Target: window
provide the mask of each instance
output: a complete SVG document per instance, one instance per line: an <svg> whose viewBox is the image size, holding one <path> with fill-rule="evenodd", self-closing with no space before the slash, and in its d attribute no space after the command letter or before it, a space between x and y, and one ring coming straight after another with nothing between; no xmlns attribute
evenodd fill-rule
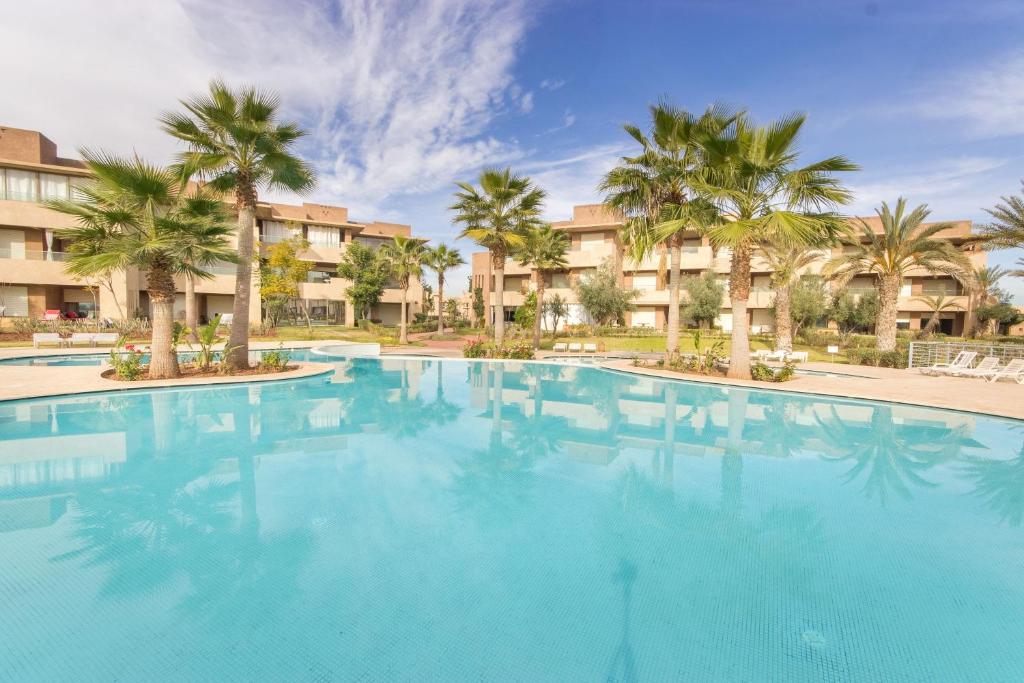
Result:
<svg viewBox="0 0 1024 683"><path fill-rule="evenodd" d="M644 291L655 291L657 288L657 274L638 274L633 276L633 289Z"/></svg>
<svg viewBox="0 0 1024 683"><path fill-rule="evenodd" d="M95 185L95 181L91 178L79 177L69 177L70 195L70 200L75 201L82 199L79 192L76 190L83 189L87 189L91 188Z"/></svg>
<svg viewBox="0 0 1024 683"><path fill-rule="evenodd" d="M294 232L284 223L272 221L263 221L263 227L260 240L266 244L272 244L284 241L294 236Z"/></svg>
<svg viewBox="0 0 1024 683"><path fill-rule="evenodd" d="M307 275L307 282L312 283L329 283L332 275L330 272L318 270L310 270Z"/></svg>
<svg viewBox="0 0 1024 683"><path fill-rule="evenodd" d="M307 240L311 245L334 248L340 248L341 240L340 230L334 227L313 225L307 226Z"/></svg>
<svg viewBox="0 0 1024 683"><path fill-rule="evenodd" d="M388 238L371 236L355 235L354 241L361 243L374 249L378 248L385 243L390 241Z"/></svg>
<svg viewBox="0 0 1024 683"><path fill-rule="evenodd" d="M36 201L36 184L37 174L33 172L7 168L5 173L6 177L6 199L24 201Z"/></svg>
<svg viewBox="0 0 1024 683"><path fill-rule="evenodd" d="M60 199L64 200L68 199L69 185L69 180L68 176L45 173L40 173L40 196L42 200L55 199Z"/></svg>

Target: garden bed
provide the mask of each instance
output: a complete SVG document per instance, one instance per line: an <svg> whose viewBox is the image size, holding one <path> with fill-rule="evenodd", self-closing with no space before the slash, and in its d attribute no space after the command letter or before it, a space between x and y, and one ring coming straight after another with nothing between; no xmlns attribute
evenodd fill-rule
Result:
<svg viewBox="0 0 1024 683"><path fill-rule="evenodd" d="M292 364L281 368L272 368L261 365L257 365L244 369L225 372L217 366L206 368L201 368L193 366L181 366L179 377L163 379L201 379L219 377L226 378L281 374L295 371L300 369L300 365ZM149 377L145 374L137 378L130 379L119 376L115 369L111 368L101 372L101 377L110 380L128 382L149 381Z"/></svg>

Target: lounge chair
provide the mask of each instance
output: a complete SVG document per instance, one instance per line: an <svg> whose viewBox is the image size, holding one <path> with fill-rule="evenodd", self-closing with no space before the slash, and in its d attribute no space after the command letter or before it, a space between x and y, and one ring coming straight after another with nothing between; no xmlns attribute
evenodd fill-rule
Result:
<svg viewBox="0 0 1024 683"><path fill-rule="evenodd" d="M582 351L582 344L577 342L568 344L568 352L573 353L578 353Z"/></svg>
<svg viewBox="0 0 1024 683"><path fill-rule="evenodd" d="M597 345L594 343L585 343L583 346L583 351L587 353L597 353Z"/></svg>
<svg viewBox="0 0 1024 683"><path fill-rule="evenodd" d="M1020 383L1024 383L1024 358L1017 358L1010 361L1007 365L993 373L988 377L988 381L992 382L996 382L1004 378L1014 379Z"/></svg>
<svg viewBox="0 0 1024 683"><path fill-rule="evenodd" d="M233 320L233 313L226 313L221 315L220 320L220 325L231 327Z"/></svg>
<svg viewBox="0 0 1024 683"><path fill-rule="evenodd" d="M987 378L999 370L999 358L990 356L983 358L978 365L972 368L966 368L952 372L954 376L975 377L983 377Z"/></svg>
<svg viewBox="0 0 1024 683"><path fill-rule="evenodd" d="M925 374L933 374L937 375L944 374L950 374L956 371L970 368L974 360L978 353L971 351L960 351L951 363L937 363L930 366L920 368L920 371Z"/></svg>
<svg viewBox="0 0 1024 683"><path fill-rule="evenodd" d="M809 359L809 352L805 351L792 351L785 355L785 360L793 362L807 362Z"/></svg>
<svg viewBox="0 0 1024 683"><path fill-rule="evenodd" d="M71 336L67 343L72 347L79 343L91 346L94 345L94 333L76 333L71 333Z"/></svg>
<svg viewBox="0 0 1024 683"><path fill-rule="evenodd" d="M566 352L568 347L567 343L559 342L560 343L555 343L553 347L553 351L558 352Z"/></svg>
<svg viewBox="0 0 1024 683"><path fill-rule="evenodd" d="M104 333L93 333L93 341L94 345L104 344L117 345L120 335L115 332L108 332Z"/></svg>
<svg viewBox="0 0 1024 683"><path fill-rule="evenodd" d="M55 344L59 347L64 346L65 340L57 333L33 333L33 347L38 348L44 343Z"/></svg>

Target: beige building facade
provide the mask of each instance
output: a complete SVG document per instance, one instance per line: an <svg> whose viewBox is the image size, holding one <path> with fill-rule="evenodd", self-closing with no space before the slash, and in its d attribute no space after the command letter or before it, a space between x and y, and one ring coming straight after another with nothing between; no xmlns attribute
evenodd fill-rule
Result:
<svg viewBox="0 0 1024 683"><path fill-rule="evenodd" d="M74 188L91 181L82 161L60 157L55 144L39 132L0 126L0 308L2 317L42 317L45 311L59 310L64 316L118 319L149 316L149 301L145 273L132 269L112 273L109 280L86 280L65 273L68 245L59 236L60 229L72 227L72 219L40 204L49 199L74 199ZM352 221L346 208L312 203L294 205L259 202L254 230L263 257L272 244L293 237L303 237L310 245L298 255L313 264L307 282L300 284L300 294L313 318L321 322L353 325L356 311L344 299L350 283L335 274L347 246L357 241L376 248L397 235L411 236L411 226L391 223ZM235 264L225 263L211 268L212 278L196 282L197 303L201 321L232 311L235 287ZM391 286L369 316L385 324L397 324L401 311L401 290ZM413 283L408 293L410 319L420 308L422 290L419 282ZM184 318L184 281L179 278L175 315ZM261 308L253 305L250 312L251 323L261 321ZM254 277L252 301L260 302L258 278Z"/></svg>
<svg viewBox="0 0 1024 683"><path fill-rule="evenodd" d="M570 237L567 269L545 275L545 300L560 294L569 304L569 317L565 325L590 322L573 291L573 283L608 261L612 263L624 287L636 290L635 309L625 315L627 327L665 329L668 311L667 256L664 252L653 254L641 261L636 261L624 254L618 235L623 221L602 204L575 206L571 220L551 223L555 229L565 231ZM898 323L901 328L915 330L926 325L933 311L923 297L942 295L953 302L957 308L941 313L938 330L955 336L963 332L969 301L963 286L952 277L916 268L905 277L898 302ZM714 250L708 241L695 232L687 236L682 248L681 267L684 277L712 271L725 287L721 312L715 324L727 331L734 325L728 294L730 255L729 249ZM771 270L764 258L754 257L751 271L752 279L746 324L753 333L771 332L775 329L772 308L774 297L770 280ZM534 286L531 270L510 259L505 263L503 313L510 320ZM481 252L472 254L472 286L483 290L488 318L492 321L498 309L494 291L494 279L489 253ZM965 243L972 233L971 221L950 221L950 228L936 235L963 248L974 266L985 265L985 252ZM874 289L874 279L869 276L857 276L844 289L856 297ZM808 274L819 273L834 251L823 250L820 258L804 270ZM876 216L862 219L878 230L882 229ZM549 329L552 321L545 319L545 327Z"/></svg>

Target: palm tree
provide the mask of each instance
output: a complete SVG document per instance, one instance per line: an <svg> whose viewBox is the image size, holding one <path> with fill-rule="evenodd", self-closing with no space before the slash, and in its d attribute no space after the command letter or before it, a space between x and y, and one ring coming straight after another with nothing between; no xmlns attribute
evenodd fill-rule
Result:
<svg viewBox="0 0 1024 683"><path fill-rule="evenodd" d="M891 352L896 347L897 313L897 299L904 276L909 269L921 267L965 281L971 266L965 255L947 241L933 238L937 233L950 227L949 223L923 224L930 212L924 203L908 213L906 209L906 199L901 197L897 201L894 212L885 201L876 212L881 222L882 232L875 232L865 220L858 219L860 233L858 241L848 245L848 251L827 262L824 272L843 286L858 274L870 274L876 276L879 295L879 309L876 320L877 349Z"/></svg>
<svg viewBox="0 0 1024 683"><path fill-rule="evenodd" d="M79 226L61 231L61 237L71 242L66 270L71 274L84 277L132 267L147 271L148 292L153 306L152 344L149 379L176 377L180 374L173 339L174 276L179 274L202 278L211 276L204 268L219 260L231 260L233 256L227 238L230 233L215 203L200 193L186 196L184 184L174 170L151 165L137 157L128 159L83 150L81 154L95 178L94 186L79 189L80 201L53 200L46 203L49 208L76 218Z"/></svg>
<svg viewBox="0 0 1024 683"><path fill-rule="evenodd" d="M391 242L383 244L379 249L380 256L388 262L392 275L398 279L398 283L402 293L400 323L400 331L399 344L408 344L407 328L408 324L408 310L407 297L411 279L418 278L422 275L422 268L427 252L424 246L424 240L396 235Z"/></svg>
<svg viewBox="0 0 1024 683"><path fill-rule="evenodd" d="M528 229L524 236L523 242L515 251L516 259L521 266L532 268L536 291L536 310L534 318L533 345L535 349L539 349L544 305L545 271L563 269L569 266L566 257L569 246L569 240L566 232L554 230L548 223Z"/></svg>
<svg viewBox="0 0 1024 683"><path fill-rule="evenodd" d="M769 265L772 271L770 278L774 294L776 348L780 350L792 351L793 341L793 323L791 311L791 289L799 281L802 271L817 260L821 255L821 251L791 244L776 243L761 246L760 252Z"/></svg>
<svg viewBox="0 0 1024 683"><path fill-rule="evenodd" d="M968 314L964 336L974 336L977 326L977 313L978 309L993 302L999 293L998 283L1004 277L1013 273L999 266L973 267L970 274L968 287L970 294L969 302L970 308Z"/></svg>
<svg viewBox="0 0 1024 683"><path fill-rule="evenodd" d="M707 193L718 209L714 224L707 229L713 245L731 250L729 291L732 315L730 377L750 378L747 306L751 284L750 268L752 251L763 244L813 245L831 241L844 231L845 225L834 209L850 201L851 193L834 177L834 173L857 170L858 166L841 156L833 156L801 167L797 165L799 154L794 146L806 119L803 114L793 114L766 126L757 126L744 115L739 116L729 134L716 137L704 144L708 166L695 186Z"/></svg>
<svg viewBox="0 0 1024 683"><path fill-rule="evenodd" d="M926 296L918 297L917 300L927 305L933 311L926 325L921 331L922 337L933 333L939 322L941 313L947 311L960 309L959 304L953 299L940 294L935 296Z"/></svg>
<svg viewBox="0 0 1024 683"><path fill-rule="evenodd" d="M457 249L451 248L442 243L436 247L428 250L423 263L437 274L438 286L437 312L438 324L438 334L443 334L444 329L443 318L443 309L445 277L447 271L465 264L465 261Z"/></svg>
<svg viewBox="0 0 1024 683"><path fill-rule="evenodd" d="M188 331L188 339L193 342L198 341L198 309L195 290L196 276L189 274L183 276L185 287L185 325ZM226 223L227 219L224 210L224 203L218 198L201 194L197 194L190 199L192 210L204 215L217 216L218 222ZM185 254L185 259L190 263L209 266L215 265L204 260L205 245L194 242Z"/></svg>
<svg viewBox="0 0 1024 683"><path fill-rule="evenodd" d="M667 249L669 257L669 299L667 325L666 357L678 354L680 321L679 304L681 251L686 233L707 221L698 217L710 208L692 188L692 177L703 165L701 150L704 140L720 134L734 119L722 106L712 105L700 117L662 102L650 108L652 123L649 138L635 125L624 125L625 131L642 146L639 155L621 158L620 164L606 175L598 188L606 194L605 204L626 216L621 240L637 263L659 249Z"/></svg>
<svg viewBox="0 0 1024 683"><path fill-rule="evenodd" d="M1020 196L1003 196L1000 203L992 209L985 209L994 219L993 223L982 228L979 235L990 247L999 249L1006 248L1019 248L1024 247L1024 199Z"/></svg>
<svg viewBox="0 0 1024 683"><path fill-rule="evenodd" d="M490 169L483 171L479 179L480 189L468 183L456 183L461 190L455 194L456 202L448 208L456 212L453 222L464 226L459 236L471 239L490 251L494 281L494 292L496 311L494 323L495 343L501 345L504 337L504 268L506 259L523 241L523 233L529 228L539 224L545 192L533 185L528 177L515 175L507 168L503 170Z"/></svg>
<svg viewBox="0 0 1024 683"><path fill-rule="evenodd" d="M228 344L229 352L226 362L234 368L248 367L248 343L255 218L258 191L262 189L282 189L300 193L311 190L315 185L315 174L310 166L291 152L292 144L305 134L296 124L278 122L278 97L250 88L235 92L217 79L210 83L208 94L181 101L187 113L164 113L160 118L163 130L188 144L188 151L179 155L180 167L185 178L197 177L215 191L234 194L238 220L238 254L232 322Z"/></svg>

